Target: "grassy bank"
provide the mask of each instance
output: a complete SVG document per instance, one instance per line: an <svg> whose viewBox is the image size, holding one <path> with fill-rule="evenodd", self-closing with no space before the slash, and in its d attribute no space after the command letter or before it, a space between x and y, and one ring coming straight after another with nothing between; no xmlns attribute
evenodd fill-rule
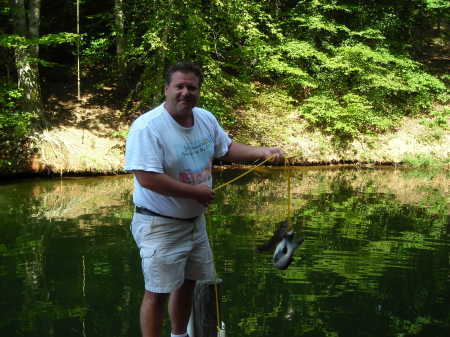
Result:
<svg viewBox="0 0 450 337"><path fill-rule="evenodd" d="M450 118L442 114L425 118L418 116L414 118L406 117L399 121L394 130L383 134L367 134L346 142L339 142L332 136L310 128L307 122L302 119L295 106L278 94L266 92L262 94L244 110L238 111L235 126L232 130L227 130L232 136L234 140L254 145L275 146L281 147L291 159L291 164L302 165L324 165L338 163L347 163L377 165L408 165L416 167L450 167ZM70 174L88 175L93 174L117 174L123 172L123 155L126 131L133 117L124 119L119 110L89 103L85 97L82 102L67 101L62 103L66 108L65 113L71 115L71 123L59 123L36 137L35 144L37 151L31 162L29 172L63 175Z"/></svg>

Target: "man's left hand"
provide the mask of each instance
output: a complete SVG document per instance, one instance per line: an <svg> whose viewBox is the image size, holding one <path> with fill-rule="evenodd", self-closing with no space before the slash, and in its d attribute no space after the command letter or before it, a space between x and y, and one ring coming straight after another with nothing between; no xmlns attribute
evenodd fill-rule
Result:
<svg viewBox="0 0 450 337"><path fill-rule="evenodd" d="M274 147L262 147L260 148L261 152L261 159L266 159L272 157L270 161L273 163L278 163L282 162L284 158L283 153L283 152L280 148Z"/></svg>

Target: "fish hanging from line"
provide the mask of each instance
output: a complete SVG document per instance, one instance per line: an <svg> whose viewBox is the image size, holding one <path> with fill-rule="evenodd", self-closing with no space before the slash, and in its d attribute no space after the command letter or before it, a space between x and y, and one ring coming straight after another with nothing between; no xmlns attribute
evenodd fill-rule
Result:
<svg viewBox="0 0 450 337"><path fill-rule="evenodd" d="M273 251L278 243L284 238L287 233L287 230L289 226L287 221L282 221L277 224L277 228L271 238L261 245L257 246L258 251Z"/></svg>
<svg viewBox="0 0 450 337"><path fill-rule="evenodd" d="M278 244L275 249L273 256L273 263L275 267L281 270L286 270L293 260L293 255L295 250L304 242L304 238L300 238L298 241L294 241L294 231L292 230L285 234L282 240Z"/></svg>

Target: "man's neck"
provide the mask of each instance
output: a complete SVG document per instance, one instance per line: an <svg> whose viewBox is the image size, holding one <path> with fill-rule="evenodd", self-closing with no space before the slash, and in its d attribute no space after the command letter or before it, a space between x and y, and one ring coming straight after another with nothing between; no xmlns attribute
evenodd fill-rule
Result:
<svg viewBox="0 0 450 337"><path fill-rule="evenodd" d="M164 106L174 120L180 125L187 128L192 127L194 124L193 110L179 113L172 111L169 110L166 104Z"/></svg>

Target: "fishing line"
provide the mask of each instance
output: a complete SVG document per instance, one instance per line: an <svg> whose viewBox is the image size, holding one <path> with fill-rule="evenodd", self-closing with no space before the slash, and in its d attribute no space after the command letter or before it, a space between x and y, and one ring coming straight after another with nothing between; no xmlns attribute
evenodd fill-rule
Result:
<svg viewBox="0 0 450 337"><path fill-rule="evenodd" d="M217 279L217 275L216 273L215 288L215 294L216 306L216 310L217 320L216 318L217 324L217 328L218 334L220 331L220 322L222 321L220 316L219 303L218 292Z"/></svg>
<svg viewBox="0 0 450 337"><path fill-rule="evenodd" d="M251 172L266 162L274 157L274 155L272 155L260 163L251 168L240 175L218 186L214 188L213 189L214 192L231 183L243 177Z"/></svg>
<svg viewBox="0 0 450 337"><path fill-rule="evenodd" d="M284 161L285 165L285 169L287 170L287 179L288 201L288 206L287 204L288 212L288 228L292 228L291 219L291 174L289 162L289 159L285 157ZM215 275L214 286L215 293L216 311L216 316L218 336L225 332L223 325L221 328L220 324L223 323L220 316L219 302L218 287L218 277L216 271ZM232 179L212 189L214 192L222 188L243 177L248 174L274 157L276 155L272 155L243 173Z"/></svg>
<svg viewBox="0 0 450 337"><path fill-rule="evenodd" d="M224 327L221 327L221 322L223 325L223 323L220 316L219 301L218 288L218 279L217 272L215 272L214 288L215 292L216 312L217 329L218 335L219 337L221 334L221 332L224 333ZM276 155L272 155L253 167L236 177L214 188L213 189L214 192L222 188L243 177L251 172L271 159Z"/></svg>
<svg viewBox="0 0 450 337"><path fill-rule="evenodd" d="M285 158L284 162L285 164L285 169L287 172L287 193L288 197L287 200L288 206L287 204L288 213L287 217L288 227L289 230L292 229L291 209L291 170L289 160L288 158Z"/></svg>
<svg viewBox="0 0 450 337"><path fill-rule="evenodd" d="M216 268L214 266L214 282L215 302L216 316L216 320L217 326L216 324L217 332L217 336L220 336L221 329L220 324L222 321L220 315L220 310L219 305L220 305L219 301L218 280L219 280ZM214 253L214 247L213 242L211 239L210 241L212 258L215 262ZM207 217L206 219L208 226L211 226L210 217Z"/></svg>

